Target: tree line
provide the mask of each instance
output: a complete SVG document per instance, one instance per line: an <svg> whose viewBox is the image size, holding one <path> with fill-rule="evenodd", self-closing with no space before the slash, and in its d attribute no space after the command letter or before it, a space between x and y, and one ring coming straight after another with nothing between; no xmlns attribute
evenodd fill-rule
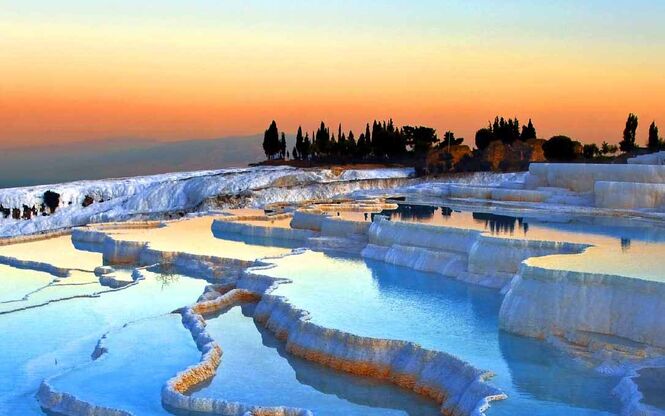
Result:
<svg viewBox="0 0 665 416"><path fill-rule="evenodd" d="M630 113L627 118L623 132L621 141L616 146L603 141L600 147L594 143L582 145L569 137L560 135L553 137L543 144L544 156L549 160L567 161L576 159L579 155L578 149L581 148L582 152L581 156L587 159L591 159L613 155L620 151L624 153L633 153L641 148L637 143L637 132L639 121L637 115ZM654 120L649 127L646 148L649 152L653 152L665 149L665 141L660 137L658 127Z"/></svg>
<svg viewBox="0 0 665 416"><path fill-rule="evenodd" d="M340 123L336 134L322 121L315 131L303 133L302 126L298 127L293 148L288 151L284 132L280 133L274 120L264 134L263 143L263 149L268 159L291 158L297 160L346 159L377 160L394 160L426 153L434 146L461 143L461 139L455 139L453 132L446 132L443 142L438 137L435 129L424 126L407 126L396 127L392 119L386 121L373 121L372 125L367 123L365 129L357 138L353 131L344 132Z"/></svg>
<svg viewBox="0 0 665 416"><path fill-rule="evenodd" d="M463 143L464 138L456 138L454 132L446 131L440 139L435 129L427 126L396 126L390 118L388 121L375 121L366 124L365 129L357 138L353 131L344 131L339 123L336 133L322 121L317 129L311 132L304 132L299 125L295 139L295 145L288 150L285 132L280 132L274 119L264 133L263 148L267 159L322 160L367 160L380 161L401 160L427 154L432 148L449 148ZM636 143L636 134L638 126L638 117L631 112L627 119L622 139L617 146L604 142L599 146L595 144L583 145L567 136L561 135L553 136L542 145L547 160L573 160L581 154L584 158L591 159L597 157L613 155L619 151L630 153L640 148ZM495 142L511 145L518 141L525 142L537 138L537 131L531 119L525 124L521 124L517 118L506 118L497 116L485 126L475 133L475 146L481 152ZM665 149L665 145L654 120L649 127L647 149L651 151Z"/></svg>

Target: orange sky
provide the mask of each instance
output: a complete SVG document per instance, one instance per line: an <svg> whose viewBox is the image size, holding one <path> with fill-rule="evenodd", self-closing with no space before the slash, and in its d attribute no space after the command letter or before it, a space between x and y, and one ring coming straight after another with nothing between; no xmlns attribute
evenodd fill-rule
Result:
<svg viewBox="0 0 665 416"><path fill-rule="evenodd" d="M506 31L475 18L474 11L462 5L413 11L413 20L399 21L399 9L385 11L385 21L397 19L394 27L359 23L349 7L328 10L342 26L298 24L296 17L281 24L264 10L239 8L225 21L225 8L210 11L218 20L205 18L205 10L197 9L197 15L176 19L178 8L159 16L124 10L96 14L72 1L70 13L51 15L42 8L27 11L18 1L0 22L0 147L16 147L44 143L133 137L172 140L261 133L274 118L281 129L292 133L300 123L310 132L322 119L335 126L340 122L358 133L366 121L393 117L398 124L427 124L443 132L449 128L472 143L474 132L497 114L534 120L540 137L563 133L584 141L619 140L628 111L640 115L640 140L646 141L646 126L654 119L665 125L665 51L663 40L651 40L633 32L618 34L602 22L582 27L566 8L542 11L545 21L547 13L560 13L561 36L545 23ZM427 11L445 16L450 12L460 15L450 30L436 17L413 23ZM318 10L307 7L307 18Z"/></svg>

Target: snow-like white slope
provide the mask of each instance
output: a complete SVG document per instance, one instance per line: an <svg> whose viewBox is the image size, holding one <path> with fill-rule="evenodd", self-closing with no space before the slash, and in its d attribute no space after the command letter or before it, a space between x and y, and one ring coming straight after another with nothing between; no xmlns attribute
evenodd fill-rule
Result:
<svg viewBox="0 0 665 416"><path fill-rule="evenodd" d="M279 200L283 197L290 201L306 199L324 194L328 197L337 193L361 189L364 183L370 183L377 187L376 180L385 180L385 186L389 186L391 180L402 180L413 175L413 169L347 170L338 175L329 169L304 170L287 167L256 167L252 168L177 173L127 178L76 182L0 190L0 205L5 208L25 210L23 206L40 210L46 190L60 194L59 206L54 213L34 216L30 219L20 220L0 217L0 236L12 236L87 224L93 222L104 222L130 219L135 217L196 210L208 199L216 197L243 197L256 206L262 203ZM94 201L90 206L82 207L87 196ZM269 192L269 196L258 197L260 191Z"/></svg>
<svg viewBox="0 0 665 416"><path fill-rule="evenodd" d="M656 165L665 165L665 151L661 151L655 153L647 154L634 157L627 160L627 164L633 164Z"/></svg>

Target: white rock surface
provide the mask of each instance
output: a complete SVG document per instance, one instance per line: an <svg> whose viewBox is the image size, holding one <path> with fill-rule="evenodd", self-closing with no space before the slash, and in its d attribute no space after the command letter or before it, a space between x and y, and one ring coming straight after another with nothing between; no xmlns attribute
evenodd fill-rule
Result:
<svg viewBox="0 0 665 416"><path fill-rule="evenodd" d="M6 208L39 207L43 202L43 193L49 190L60 194L60 204L55 213L47 216L36 216L29 220L0 219L0 236L13 236L88 224L94 222L108 222L161 214L196 210L202 207L208 199L220 196L232 199L247 198L246 204L256 207L278 201L297 201L348 192L365 188L388 186L413 175L413 169L393 169L349 170L337 175L329 169L305 170L284 167L258 167L254 168L178 173L128 178L76 182L19 188L0 189L0 204ZM94 199L94 203L86 207L81 206L87 195Z"/></svg>

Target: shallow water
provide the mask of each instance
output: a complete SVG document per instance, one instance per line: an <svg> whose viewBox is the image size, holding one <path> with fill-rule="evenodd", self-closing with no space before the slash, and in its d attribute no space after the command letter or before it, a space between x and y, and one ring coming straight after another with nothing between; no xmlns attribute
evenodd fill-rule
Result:
<svg viewBox="0 0 665 416"><path fill-rule="evenodd" d="M114 292L101 285L91 271L102 262L98 247L86 247L90 252L76 250L68 237L0 248L23 260L51 262L74 269L69 277L56 279L51 274L0 266L0 312L33 307L0 315L0 333L7 334L0 343L0 374L13 376L0 378L0 414L43 414L33 396L42 379L53 376L56 389L83 395L98 404L130 410L136 414L164 414L158 392L165 381L177 372L198 361L200 354L176 315L163 315L195 301L202 292L206 282L179 275L147 273L148 279ZM373 261L308 252L275 260L279 267L259 272L295 280L293 284L281 285L275 294L287 296L295 306L310 311L315 323L361 335L414 341L426 347L451 353L478 367L497 373L491 382L508 393L510 399L493 403L488 415L592 415L617 414L620 404L609 393L620 379L602 376L542 342L498 331L498 311L502 298L496 291L468 285L451 279ZM438 407L431 401L391 385L332 371L285 353L283 343L253 323L249 304L209 319L208 330L225 351L217 377L192 395L221 398L263 405L284 405L312 409L317 414L398 415L438 415ZM149 241L153 248L251 260L288 253L303 242L211 232L211 217L178 221L160 229L115 230L116 238ZM598 255L608 257L604 265L620 271L622 266L641 276L659 264L660 232L618 223L611 226L546 223L542 232L568 233L581 241L599 241ZM662 407L662 373L646 373L639 382L648 404ZM489 234L510 236L509 220L499 227L494 219L481 221L466 214ZM98 339L109 330L110 353L94 363L90 356ZM581 256L546 256L536 261L588 265L589 250ZM527 231L530 235L541 226L530 225ZM149 354L157 348L168 355ZM514 218L514 225L531 224ZM129 274L132 270L120 270L115 273ZM97 297L82 297L105 291ZM49 252L40 258L41 249Z"/></svg>
<svg viewBox="0 0 665 416"><path fill-rule="evenodd" d="M53 238L3 246L0 246L0 256L5 256L27 261L40 262L67 269L75 269L91 271L102 263L102 257L101 253L80 251L73 246L70 235L67 235Z"/></svg>
<svg viewBox="0 0 665 416"><path fill-rule="evenodd" d="M334 371L285 353L284 344L267 331L256 326L251 316L254 305L248 304L241 307L235 307L216 317L207 317L207 330L223 349L222 362L215 377L210 384L195 392L193 396L222 398L226 400L265 406L287 406L312 410L316 415L439 415L438 406L423 397L388 384L369 379L357 377Z"/></svg>
<svg viewBox="0 0 665 416"><path fill-rule="evenodd" d="M155 414L170 414L161 405L161 390L165 382L178 372L199 361L201 355L192 339L189 331L182 326L180 314L167 314L134 322L108 333L103 344L109 350L96 360L49 380L52 387L57 391L73 394L80 399L98 405L128 411L136 415Z"/></svg>
<svg viewBox="0 0 665 416"><path fill-rule="evenodd" d="M451 279L372 261L332 256L320 253L307 252L298 256L292 256L277 260L278 267L261 272L272 276L290 278L294 283L280 286L275 293L286 297L297 307L309 311L315 323L365 336L409 340L428 348L448 352L480 368L493 371L497 375L490 381L505 391L510 399L492 404L489 415L506 415L523 414L556 415L584 414L592 415L617 414L620 404L609 393L618 382L619 378L601 376L541 342L504 333L498 330L498 314L501 298L497 291L471 286Z"/></svg>
<svg viewBox="0 0 665 416"><path fill-rule="evenodd" d="M638 371L639 377L635 378L634 380L644 397L643 402L648 405L661 409L665 409L665 368L646 368Z"/></svg>
<svg viewBox="0 0 665 416"><path fill-rule="evenodd" d="M0 308L3 308L5 304L21 301L26 296L32 292L41 288L49 284L54 280L54 276L47 273L28 270L22 270L10 266L0 265L0 293Z"/></svg>
<svg viewBox="0 0 665 416"><path fill-rule="evenodd" d="M278 246L274 247L248 244L240 241L226 240L218 238L212 235L211 227L214 217L205 217L186 219L168 223L165 227L145 229L127 229L111 230L109 233L119 240L148 242L151 248L162 251L175 251L201 255L207 255L245 260L254 260L262 257L283 255L289 251Z"/></svg>
<svg viewBox="0 0 665 416"><path fill-rule="evenodd" d="M73 367L90 361L90 356L98 340L105 332L129 322L170 312L179 307L192 303L201 293L205 285L204 281L182 276L166 279L157 274L146 273L147 278L128 288L103 294L94 298L78 298L49 304L41 307L0 315L0 332L3 336L0 346L0 374L12 376L0 377L0 414L42 414L34 397L40 382L45 378L59 374Z"/></svg>
<svg viewBox="0 0 665 416"><path fill-rule="evenodd" d="M397 210L386 210L381 213L394 221L412 222L449 227L475 229L497 237L537 240L575 242L621 248L624 253L629 253L634 241L665 246L665 227L640 225L626 218L588 217L572 217L553 213L548 216L516 216L496 210L496 212L484 212L456 208L409 204L400 204Z"/></svg>

